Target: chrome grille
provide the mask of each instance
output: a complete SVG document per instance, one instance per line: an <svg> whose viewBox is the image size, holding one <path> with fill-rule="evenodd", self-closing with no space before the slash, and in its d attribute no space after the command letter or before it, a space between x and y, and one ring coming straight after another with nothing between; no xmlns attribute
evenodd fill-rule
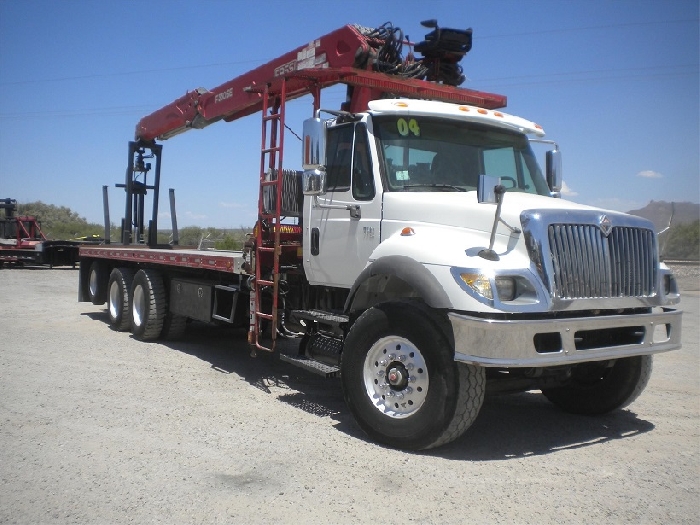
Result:
<svg viewBox="0 0 700 525"><path fill-rule="evenodd" d="M655 240L653 231L647 229L631 227L614 227L608 237L604 236L597 225L581 224L550 224L548 230L549 243L553 266L554 294L561 298L600 298L653 296L656 281L655 248Z"/></svg>

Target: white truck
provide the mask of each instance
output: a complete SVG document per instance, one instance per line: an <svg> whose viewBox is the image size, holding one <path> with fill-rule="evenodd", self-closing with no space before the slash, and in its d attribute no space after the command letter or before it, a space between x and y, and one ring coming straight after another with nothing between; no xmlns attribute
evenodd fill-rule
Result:
<svg viewBox="0 0 700 525"><path fill-rule="evenodd" d="M214 323L246 324L252 349L277 352L281 359L326 376L340 375L345 401L360 427L375 441L398 448L425 450L458 438L476 418L487 392L539 390L554 404L572 413L600 414L628 406L646 387L652 368L652 355L681 347L681 312L671 306L681 300L673 275L660 260L653 225L645 219L577 204L559 198L561 167L559 150L553 142L542 173L530 144L545 135L540 125L501 111L506 97L461 88L460 58L471 49L471 30L444 29L429 21L430 34L414 48L424 56L401 58L402 34L389 24L373 30L350 24L210 91L199 88L141 120L130 148L125 188L127 196L121 243L80 247L80 300L107 305L111 325L143 339L177 338L189 319ZM203 251L178 247L176 223L173 244L160 247L156 240L161 147L156 141L221 120L231 120L256 112L262 112L259 214L254 234L241 252ZM314 114L303 125L302 171L283 168L286 100L312 93ZM348 84L348 100L340 111L321 109L320 91L336 83ZM146 231L143 196L153 191L153 216ZM155 181L148 185L148 157L155 158Z"/></svg>

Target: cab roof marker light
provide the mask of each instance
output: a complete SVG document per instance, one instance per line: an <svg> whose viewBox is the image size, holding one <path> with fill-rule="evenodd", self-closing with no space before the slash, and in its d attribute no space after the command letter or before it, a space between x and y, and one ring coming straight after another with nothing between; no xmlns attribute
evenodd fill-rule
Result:
<svg viewBox="0 0 700 525"><path fill-rule="evenodd" d="M413 228L411 227L404 227L401 231L401 236L411 236L415 235L415 232Z"/></svg>
<svg viewBox="0 0 700 525"><path fill-rule="evenodd" d="M494 112L493 115L496 117L504 118L504 115L502 113L498 112Z"/></svg>
<svg viewBox="0 0 700 525"><path fill-rule="evenodd" d="M460 106L457 108L461 111L468 112L472 109L470 107L466 106Z"/></svg>
<svg viewBox="0 0 700 525"><path fill-rule="evenodd" d="M481 108L480 108L476 111L481 114L486 115L489 113L488 110Z"/></svg>
<svg viewBox="0 0 700 525"><path fill-rule="evenodd" d="M392 104L398 107L408 107L408 104L404 102L395 102Z"/></svg>

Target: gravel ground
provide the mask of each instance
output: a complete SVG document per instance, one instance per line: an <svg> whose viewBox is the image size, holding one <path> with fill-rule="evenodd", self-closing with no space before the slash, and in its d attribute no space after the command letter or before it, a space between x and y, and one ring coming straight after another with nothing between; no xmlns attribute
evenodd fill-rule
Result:
<svg viewBox="0 0 700 525"><path fill-rule="evenodd" d="M175 343L144 343L109 328L105 308L77 302L77 271L69 269L0 269L0 335L0 523L9 523L507 523L698 523L700 519L700 376L698 321L700 292L685 293L683 349L657 356L648 390L627 410L596 419L563 414L536 392L488 398L474 426L455 443L427 453L409 453L380 447L366 440L345 408L338 381L313 376L263 355L250 359L243 333L192 325L183 341ZM697 273L680 281L698 291Z"/></svg>
<svg viewBox="0 0 700 525"><path fill-rule="evenodd" d="M700 265L693 263L682 264L678 263L669 263L668 265L672 270L675 276L681 290L686 291L700 291Z"/></svg>

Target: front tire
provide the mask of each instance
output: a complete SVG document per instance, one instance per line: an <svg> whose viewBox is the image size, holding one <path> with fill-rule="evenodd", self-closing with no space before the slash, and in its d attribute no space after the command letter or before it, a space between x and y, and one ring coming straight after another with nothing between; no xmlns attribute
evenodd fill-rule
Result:
<svg viewBox="0 0 700 525"><path fill-rule="evenodd" d="M485 376L483 368L454 362L452 348L430 311L410 302L379 304L363 313L354 324L347 337L341 359L341 378L345 400L359 425L373 440L392 447L417 450L437 447L458 438L475 420L484 399Z"/></svg>
<svg viewBox="0 0 700 525"><path fill-rule="evenodd" d="M653 359L651 355L645 355L619 359L612 363L586 363L579 365L573 370L571 378L568 383L560 387L543 389L542 392L548 400L560 408L570 413L588 415L601 415L627 406L637 399L648 383L653 367Z"/></svg>
<svg viewBox="0 0 700 525"><path fill-rule="evenodd" d="M153 340L158 338L161 334L167 310L166 305L166 296L162 278L159 272L153 270L143 269L138 271L134 278L132 288L131 323L133 336L141 340Z"/></svg>

